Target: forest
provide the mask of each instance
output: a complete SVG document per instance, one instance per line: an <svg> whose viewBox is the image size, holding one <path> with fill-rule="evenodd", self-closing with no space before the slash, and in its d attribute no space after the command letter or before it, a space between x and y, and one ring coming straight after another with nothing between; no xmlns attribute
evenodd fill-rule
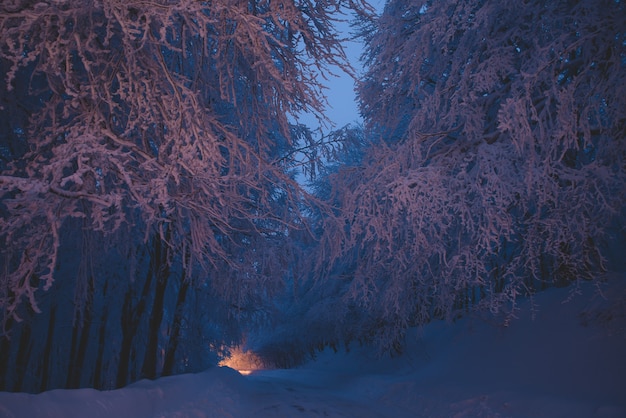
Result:
<svg viewBox="0 0 626 418"><path fill-rule="evenodd" d="M336 351L371 345L382 356L402 356L412 330L438 320L453 321L476 312L505 327L517 318L522 302L549 288L575 288L585 281L601 285L609 272L626 272L626 4L621 0L408 0L388 0L380 16L365 0L4 0L0 12L0 391L37 393L60 388L116 389L137 381L206 370L243 346L274 367L294 367L328 346ZM343 71L354 76L362 124L333 127L323 80ZM347 58L342 44L350 36L365 44L361 74ZM330 129L325 133L299 121L310 114ZM337 23L351 21L352 34L338 32Z"/></svg>

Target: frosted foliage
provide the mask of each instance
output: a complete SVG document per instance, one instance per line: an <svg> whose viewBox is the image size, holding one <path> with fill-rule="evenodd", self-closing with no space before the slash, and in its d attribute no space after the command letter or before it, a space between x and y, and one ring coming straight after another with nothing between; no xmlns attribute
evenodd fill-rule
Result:
<svg viewBox="0 0 626 418"><path fill-rule="evenodd" d="M291 159L279 155L290 135L288 117L307 110L321 115L324 103L314 66L323 71L329 65L348 66L331 24L331 13L336 13L341 2L277 1L168 1L68 0L43 2L14 1L0 6L0 57L10 69L2 81L12 90L16 82L32 75L30 93L39 100L29 122L28 140L30 152L0 175L0 195L8 216L1 218L0 231L4 261L0 304L10 318L25 297L36 311L35 289L51 287L59 243L59 228L68 217L88 219L89 228L107 234L126 224L147 240L151 235L172 232L166 244L189 264L207 267L223 262L237 264L237 257L230 257L230 236L246 230L259 235L301 226L298 204L305 194L287 172ZM348 2L344 6L364 10L360 2Z"/></svg>
<svg viewBox="0 0 626 418"><path fill-rule="evenodd" d="M344 168L331 177L335 198L346 212L338 224L329 221L324 239L335 261L326 271L352 272L353 280L346 298L379 314L379 323L390 323L393 336L374 323L372 332L387 344L408 326L425 322L434 317L453 318L458 310L480 307L514 316L516 297L541 287L592 277L604 268L603 246L618 222L626 196L626 140L626 12L624 2L606 1L554 2L532 1L527 2L472 1L389 1L369 43L366 59L368 69L358 91L367 129L381 144L371 147L361 167Z"/></svg>

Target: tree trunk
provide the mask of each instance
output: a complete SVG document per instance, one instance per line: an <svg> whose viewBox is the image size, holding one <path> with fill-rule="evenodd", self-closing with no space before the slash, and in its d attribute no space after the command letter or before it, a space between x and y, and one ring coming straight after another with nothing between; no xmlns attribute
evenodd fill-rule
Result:
<svg viewBox="0 0 626 418"><path fill-rule="evenodd" d="M51 373L50 366L52 354L52 345L54 337L54 333L56 314L56 306L52 306L50 310L49 319L48 331L45 345L43 351L43 359L41 379L39 391L43 391L49 389L49 381Z"/></svg>
<svg viewBox="0 0 626 418"><path fill-rule="evenodd" d="M70 352L68 376L66 382L66 388L71 389L75 389L80 387L80 379L86 353L91 321L92 309L93 285L90 279L89 289L88 304L85 308L84 317L79 322L77 319L73 326L71 348Z"/></svg>
<svg viewBox="0 0 626 418"><path fill-rule="evenodd" d="M122 334L122 339L120 351L116 383L117 388L123 387L128 383L129 369L131 362L131 357L133 354L133 342L141 319L145 311L146 303L151 287L152 279L154 275L151 263L143 287L141 296L136 306L133 307L133 298L132 283L129 287L125 295L120 322Z"/></svg>
<svg viewBox="0 0 626 418"><path fill-rule="evenodd" d="M10 389L9 387L8 376L9 368L8 370L9 359L11 352L11 346L10 341L8 336L0 336L0 391L6 391ZM6 324L6 329L11 330L14 323L13 318L8 318Z"/></svg>
<svg viewBox="0 0 626 418"><path fill-rule="evenodd" d="M157 275L155 295L149 322L148 339L142 370L142 376L149 379L153 379L157 378L157 361L159 346L159 336L161 324L163 316L165 291L166 291L170 270L167 244L157 235L154 244L154 251L152 259L153 269ZM170 234L166 231L166 242Z"/></svg>
<svg viewBox="0 0 626 418"><path fill-rule="evenodd" d="M172 323L171 332L167 345L164 360L162 375L165 376L173 374L175 365L175 354L179 341L183 318L184 307L187 291L189 287L189 280L185 280L185 275L184 271L181 278L181 282L177 298L174 316Z"/></svg>
<svg viewBox="0 0 626 418"><path fill-rule="evenodd" d="M86 356L89 339L92 317L94 285L92 276L88 280L88 293L86 297L86 305L84 309L84 317L80 320L75 321L73 328L71 349L70 353L69 368L66 384L66 388L71 389L75 389L80 387L81 373L83 369L84 361Z"/></svg>
<svg viewBox="0 0 626 418"><path fill-rule="evenodd" d="M19 346L16 358L15 377L15 382L13 387L13 391L18 392L22 390L25 378L32 348L31 328L29 324L24 323L20 338Z"/></svg>
<svg viewBox="0 0 626 418"><path fill-rule="evenodd" d="M96 357L94 374L92 383L94 388L99 390L106 389L112 389L105 385L104 378L103 367L104 349L107 341L106 330L108 310L106 302L106 297L108 282L105 282L102 293L102 300L104 301L98 333L98 345Z"/></svg>

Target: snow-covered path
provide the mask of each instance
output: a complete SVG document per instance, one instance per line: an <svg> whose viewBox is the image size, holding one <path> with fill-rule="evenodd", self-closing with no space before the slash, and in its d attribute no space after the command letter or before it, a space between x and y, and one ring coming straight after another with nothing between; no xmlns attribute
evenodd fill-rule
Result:
<svg viewBox="0 0 626 418"><path fill-rule="evenodd" d="M316 360L296 369L286 370L260 370L246 377L229 368L213 368L201 373L162 378L155 381L141 381L120 390L101 392L89 389L51 391L36 395L0 393L0 417L36 418L41 417L111 417L115 418L170 417L380 417L401 418L405 417L626 418L626 284L623 279L604 291L606 298L596 297L590 301L591 285L582 290L588 295L565 303L569 290L553 289L537 296L538 311L533 321L528 308L508 327L497 327L477 318L465 318L452 325L434 322L424 329L419 338L415 334L404 356L392 359L376 359L367 348L356 347L349 353L322 352Z"/></svg>
<svg viewBox="0 0 626 418"><path fill-rule="evenodd" d="M347 377L331 373L304 371L297 372L278 370L276 371L262 371L252 375L248 378L256 389L254 395L249 398L252 416L273 417L288 417L292 416L305 417L385 417L388 411L383 410L375 402L371 402L366 398L351 396L347 389L353 380Z"/></svg>

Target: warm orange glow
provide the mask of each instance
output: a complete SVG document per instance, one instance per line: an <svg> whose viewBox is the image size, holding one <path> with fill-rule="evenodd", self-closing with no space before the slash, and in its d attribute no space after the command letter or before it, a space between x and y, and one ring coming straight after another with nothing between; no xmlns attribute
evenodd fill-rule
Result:
<svg viewBox="0 0 626 418"><path fill-rule="evenodd" d="M239 346L230 349L230 356L219 363L219 366L224 366L232 368L236 370L243 375L248 375L256 370L263 369L263 363L260 357L251 351L245 351Z"/></svg>

